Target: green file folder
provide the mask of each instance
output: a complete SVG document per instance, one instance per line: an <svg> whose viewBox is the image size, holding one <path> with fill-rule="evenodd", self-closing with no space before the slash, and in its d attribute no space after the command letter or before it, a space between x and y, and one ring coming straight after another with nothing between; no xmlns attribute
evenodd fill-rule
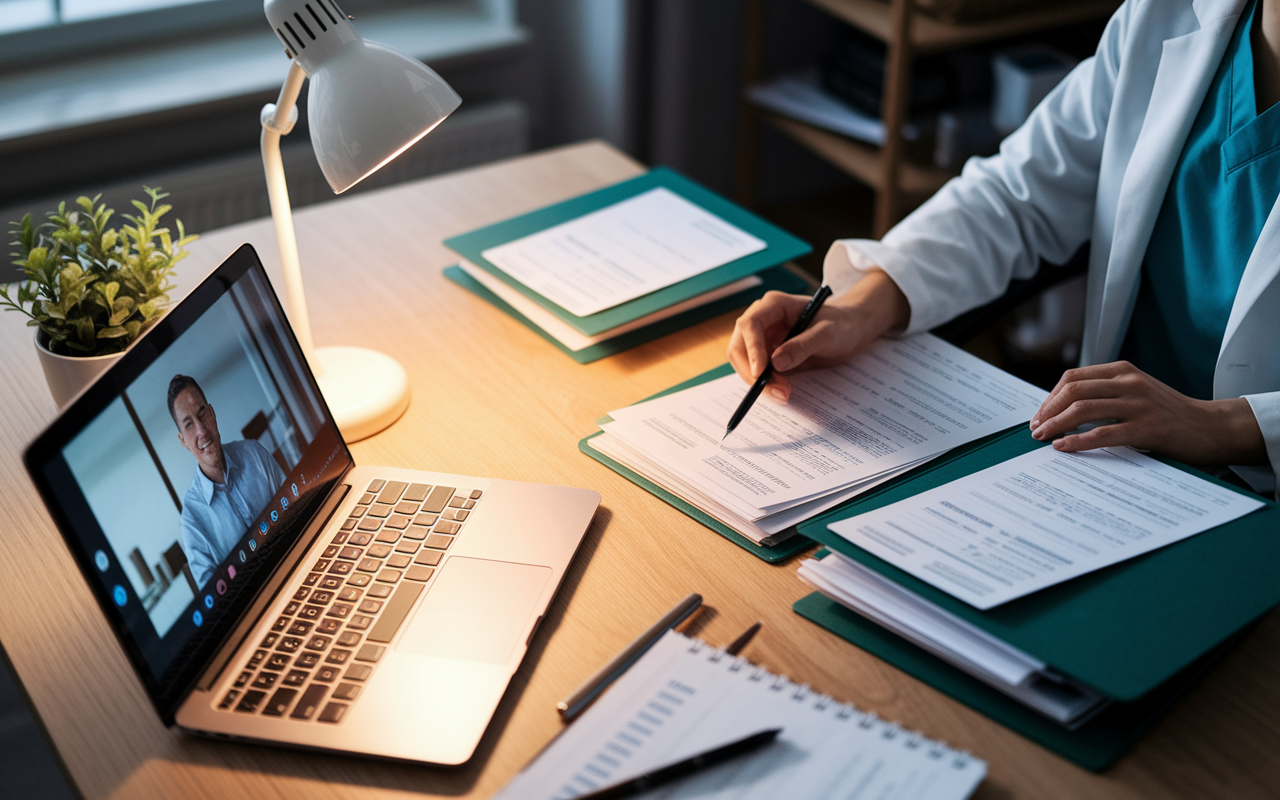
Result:
<svg viewBox="0 0 1280 800"><path fill-rule="evenodd" d="M799 535L794 535L776 545L768 546L760 545L743 536L704 512L591 447L588 442L603 432L599 431L579 441L579 450L687 515L766 562L776 563L811 547L813 542ZM652 399L683 390L732 373L732 367L726 364L644 399ZM599 422L606 422L610 418L604 417Z"/></svg>
<svg viewBox="0 0 1280 800"><path fill-rule="evenodd" d="M763 281L759 285L680 313L576 351L571 350L500 298L458 266L450 266L443 271L447 278L474 293L519 321L561 351L582 365L621 352L727 312L747 305L772 289L794 294L807 288L804 280L784 267L773 267L758 274Z"/></svg>
<svg viewBox="0 0 1280 800"><path fill-rule="evenodd" d="M1280 601L1280 506L1273 502L1239 519L1155 551L981 611L864 551L828 529L829 524L900 500L1046 445L1032 439L1026 425L1020 425L955 451L799 526L799 532L862 564L1117 702L1076 731L1068 731L817 593L796 603L794 610L1056 752L1093 770L1103 769L1118 758L1233 637ZM1201 473L1195 474L1236 491L1242 491Z"/></svg>
<svg viewBox="0 0 1280 800"><path fill-rule="evenodd" d="M444 244L472 263L498 278L585 335L593 336L806 254L812 249L808 244L668 168L658 167L641 176L446 240ZM658 187L666 188L766 243L766 248L654 292L588 316L575 316L508 275L483 257L483 251L571 220Z"/></svg>

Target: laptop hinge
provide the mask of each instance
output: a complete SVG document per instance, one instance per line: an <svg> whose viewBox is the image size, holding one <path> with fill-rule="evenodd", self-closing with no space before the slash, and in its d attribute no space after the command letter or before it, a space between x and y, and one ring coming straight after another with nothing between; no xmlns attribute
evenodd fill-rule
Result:
<svg viewBox="0 0 1280 800"><path fill-rule="evenodd" d="M342 483L345 475L320 507L311 522L265 582L259 592L197 682L194 688L200 691L207 691L216 683L228 663L260 620L261 615L275 598L281 587L293 573L297 564L327 525L332 516L351 489L350 484Z"/></svg>

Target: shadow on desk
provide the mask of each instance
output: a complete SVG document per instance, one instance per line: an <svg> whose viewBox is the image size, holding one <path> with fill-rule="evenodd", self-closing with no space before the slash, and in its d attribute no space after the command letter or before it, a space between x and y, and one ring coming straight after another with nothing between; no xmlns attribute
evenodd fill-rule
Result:
<svg viewBox="0 0 1280 800"><path fill-rule="evenodd" d="M41 798L45 800L70 800L75 796L51 747L45 734L30 711L29 704L16 680L7 655L0 648L0 754L0 797Z"/></svg>

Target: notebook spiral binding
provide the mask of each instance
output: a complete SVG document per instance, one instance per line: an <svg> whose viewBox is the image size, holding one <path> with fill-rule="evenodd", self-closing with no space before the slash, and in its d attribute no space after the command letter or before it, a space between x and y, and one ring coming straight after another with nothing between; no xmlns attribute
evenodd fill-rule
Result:
<svg viewBox="0 0 1280 800"><path fill-rule="evenodd" d="M747 680L756 682L769 678L773 680L769 688L774 691L791 691L793 701L800 702L812 701L813 711L824 712L834 705L836 719L855 721L859 727L869 730L879 729L881 737L887 741L901 740L903 747L913 751L928 746L928 756L934 760L950 759L954 768L963 769L974 756L966 750L955 750L943 743L925 736L922 732L904 728L895 722L887 721L870 711L864 711L814 690L806 684L796 684L783 675L777 675L741 656L730 656L726 670L735 673L745 668L752 668ZM716 648L699 639L691 639L689 653L697 654L705 652L708 662L719 664L728 655L723 648Z"/></svg>

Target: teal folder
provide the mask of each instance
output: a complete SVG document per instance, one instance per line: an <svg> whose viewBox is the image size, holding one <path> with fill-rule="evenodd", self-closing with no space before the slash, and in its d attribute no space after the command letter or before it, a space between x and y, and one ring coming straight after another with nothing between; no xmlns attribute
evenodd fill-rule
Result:
<svg viewBox="0 0 1280 800"><path fill-rule="evenodd" d="M561 351L582 365L621 352L727 312L748 305L768 291L775 290L791 293L801 292L807 288L803 279L784 267L773 267L760 272L761 284L603 341L577 351L571 350L500 298L458 266L450 266L443 271L447 278L477 295L516 319Z"/></svg>
<svg viewBox="0 0 1280 800"><path fill-rule="evenodd" d="M585 335L593 336L798 257L812 250L808 244L671 169L658 167L641 176L446 240L444 244L472 263L498 278ZM483 257L483 251L568 221L658 187L666 188L765 242L766 248L721 266L635 299L588 316L577 317L511 277Z"/></svg>
<svg viewBox="0 0 1280 800"><path fill-rule="evenodd" d="M801 533L871 569L1117 702L1076 731L1067 730L817 593L795 603L794 610L1048 748L1088 768L1100 771L1117 759L1239 632L1280 602L1280 505L1270 501L1249 515L1164 548L1017 599L983 612L866 552L827 529L830 523L892 503L1045 445L1032 439L1026 425L1019 425L951 453L799 526ZM1189 468L1173 464L1235 491L1243 491Z"/></svg>
<svg viewBox="0 0 1280 800"><path fill-rule="evenodd" d="M603 432L598 431L578 442L580 451L611 469L672 506L759 558L770 563L777 563L811 547L813 542L797 534L773 546L760 545L743 536L709 515L605 455L593 449L588 442ZM732 373L731 365L725 364L656 394L648 399L664 396ZM606 416L601 422L609 421Z"/></svg>

